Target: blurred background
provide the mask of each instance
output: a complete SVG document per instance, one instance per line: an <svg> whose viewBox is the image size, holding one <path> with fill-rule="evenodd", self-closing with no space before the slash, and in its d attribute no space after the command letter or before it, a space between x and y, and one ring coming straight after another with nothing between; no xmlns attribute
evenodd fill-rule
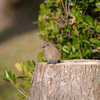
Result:
<svg viewBox="0 0 100 100"><path fill-rule="evenodd" d="M39 5L44 1L42 0L0 0L0 75L4 74L4 69L9 69L14 73L18 74L19 73L15 67L15 63L18 62L22 61L26 63L28 59L29 60L35 60L37 63L37 56L40 51L42 51L41 47L43 43L43 41L44 40L40 39L39 34L37 31L38 30L37 25L33 24L34 21L37 21L39 12ZM19 99L17 95L17 90L12 86L10 82L6 82L5 80L0 77L0 100L19 100Z"/></svg>

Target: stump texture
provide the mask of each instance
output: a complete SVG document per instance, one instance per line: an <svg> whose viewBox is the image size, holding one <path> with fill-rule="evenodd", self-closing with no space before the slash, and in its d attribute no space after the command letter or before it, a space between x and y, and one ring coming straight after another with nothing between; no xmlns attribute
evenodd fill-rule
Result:
<svg viewBox="0 0 100 100"><path fill-rule="evenodd" d="M34 78L33 83L31 89L29 100L100 100L100 60L67 60L65 61L61 61L61 63L53 64L41 63L37 63L33 77Z"/></svg>

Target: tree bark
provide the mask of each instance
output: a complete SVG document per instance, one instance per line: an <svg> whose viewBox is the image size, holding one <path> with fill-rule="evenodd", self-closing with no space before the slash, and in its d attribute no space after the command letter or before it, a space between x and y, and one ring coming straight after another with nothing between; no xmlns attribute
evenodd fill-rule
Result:
<svg viewBox="0 0 100 100"><path fill-rule="evenodd" d="M100 100L100 60L68 60L64 61L61 61L61 63L53 64L41 63L37 63L33 77L34 77L33 83L31 89L30 96L29 100Z"/></svg>

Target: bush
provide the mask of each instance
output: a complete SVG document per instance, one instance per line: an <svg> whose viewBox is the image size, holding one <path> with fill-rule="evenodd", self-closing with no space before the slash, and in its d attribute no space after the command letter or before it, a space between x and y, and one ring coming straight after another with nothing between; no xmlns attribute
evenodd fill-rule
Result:
<svg viewBox="0 0 100 100"><path fill-rule="evenodd" d="M40 35L45 41L46 39L56 43L60 49L62 53L62 58L63 60L72 59L100 59L100 53L99 49L100 45L100 27L99 22L100 24L100 17L99 19L100 13L100 4L99 0L81 0L83 1L77 0L78 1L74 0L45 0L45 2L40 5L40 14L38 20L38 27L40 30ZM40 53L39 60L40 61L44 61L42 53ZM40 60L40 57L41 57L42 60Z"/></svg>
<svg viewBox="0 0 100 100"><path fill-rule="evenodd" d="M28 66L26 66L23 62L17 63L16 62L15 66L19 72L20 72L24 75L20 75L12 74L12 72L10 70L6 69L5 68L4 75L0 76L3 78L7 81L11 82L12 85L17 89L19 93L18 92L18 97L20 97L22 99L27 99L28 100L29 99L29 95L32 81L31 78L32 80L33 73L35 68L35 64L36 65L34 61L30 62L32 61L28 60L27 63Z"/></svg>

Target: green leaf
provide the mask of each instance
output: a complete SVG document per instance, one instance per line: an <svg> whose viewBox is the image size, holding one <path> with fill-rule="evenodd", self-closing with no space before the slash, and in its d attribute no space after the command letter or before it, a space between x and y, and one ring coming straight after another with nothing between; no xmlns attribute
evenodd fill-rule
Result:
<svg viewBox="0 0 100 100"><path fill-rule="evenodd" d="M100 25L97 25L96 27L98 32L99 31L100 33Z"/></svg>
<svg viewBox="0 0 100 100"><path fill-rule="evenodd" d="M35 22L31 22L34 24L38 24L38 21L33 21Z"/></svg>
<svg viewBox="0 0 100 100"><path fill-rule="evenodd" d="M23 71L27 77L27 69L25 65L23 67Z"/></svg>
<svg viewBox="0 0 100 100"><path fill-rule="evenodd" d="M41 5L40 3L40 9L44 11L45 11L45 7L43 2Z"/></svg>
<svg viewBox="0 0 100 100"><path fill-rule="evenodd" d="M72 38L74 43L78 43L78 37L74 34L72 34Z"/></svg>
<svg viewBox="0 0 100 100"><path fill-rule="evenodd" d="M60 0L56 0L56 4L59 4L61 1Z"/></svg>
<svg viewBox="0 0 100 100"><path fill-rule="evenodd" d="M79 54L72 54L67 56L69 57L67 58L75 58L79 57Z"/></svg>
<svg viewBox="0 0 100 100"><path fill-rule="evenodd" d="M88 16L85 16L83 17L84 23L87 23L86 18Z"/></svg>
<svg viewBox="0 0 100 100"><path fill-rule="evenodd" d="M29 61L28 59L27 64L30 68L33 68L33 66L30 60Z"/></svg>
<svg viewBox="0 0 100 100"><path fill-rule="evenodd" d="M90 3L94 1L95 0L89 0Z"/></svg>
<svg viewBox="0 0 100 100"><path fill-rule="evenodd" d="M67 42L68 49L69 53L72 47L72 44L69 42Z"/></svg>
<svg viewBox="0 0 100 100"><path fill-rule="evenodd" d="M15 88L18 89L19 88L19 84L14 84Z"/></svg>
<svg viewBox="0 0 100 100"><path fill-rule="evenodd" d="M81 52L82 59L84 57L86 52L84 48L82 48L82 54Z"/></svg>
<svg viewBox="0 0 100 100"><path fill-rule="evenodd" d="M35 68L36 64L34 60L33 59L32 62Z"/></svg>
<svg viewBox="0 0 100 100"><path fill-rule="evenodd" d="M27 74L31 79L32 77L33 76L31 72L28 71Z"/></svg>
<svg viewBox="0 0 100 100"><path fill-rule="evenodd" d="M94 22L95 27L98 23L98 20L96 18L94 21Z"/></svg>
<svg viewBox="0 0 100 100"><path fill-rule="evenodd" d="M1 77L8 81L10 80L5 76L7 75L1 75Z"/></svg>
<svg viewBox="0 0 100 100"><path fill-rule="evenodd" d="M68 48L68 46L63 46L62 50L66 53L69 53Z"/></svg>
<svg viewBox="0 0 100 100"><path fill-rule="evenodd" d="M90 44L90 41L84 39L83 42Z"/></svg>
<svg viewBox="0 0 100 100"><path fill-rule="evenodd" d="M75 17L76 15L76 11L73 7L72 10L73 13Z"/></svg>
<svg viewBox="0 0 100 100"><path fill-rule="evenodd" d="M93 53L97 53L98 51L98 49L94 49L90 51Z"/></svg>
<svg viewBox="0 0 100 100"><path fill-rule="evenodd" d="M99 8L100 8L100 2L98 3L94 4Z"/></svg>
<svg viewBox="0 0 100 100"><path fill-rule="evenodd" d="M45 29L44 28L44 26L40 23L38 21L38 28L41 30Z"/></svg>
<svg viewBox="0 0 100 100"><path fill-rule="evenodd" d="M33 72L36 70L32 69Z"/></svg>
<svg viewBox="0 0 100 100"><path fill-rule="evenodd" d="M77 27L80 28L87 27L83 24L78 24Z"/></svg>
<svg viewBox="0 0 100 100"><path fill-rule="evenodd" d="M80 45L81 44L82 46L83 37L81 33L79 36Z"/></svg>
<svg viewBox="0 0 100 100"><path fill-rule="evenodd" d="M75 17L76 15L76 10L74 9L71 10L73 11L69 13L70 18L71 17Z"/></svg>
<svg viewBox="0 0 100 100"><path fill-rule="evenodd" d="M18 93L18 97L22 98L23 99L26 97L20 93Z"/></svg>
<svg viewBox="0 0 100 100"><path fill-rule="evenodd" d="M75 52L75 48L72 44L72 51Z"/></svg>
<svg viewBox="0 0 100 100"><path fill-rule="evenodd" d="M91 38L90 41L93 43L100 44L100 40L99 40L95 38Z"/></svg>
<svg viewBox="0 0 100 100"><path fill-rule="evenodd" d="M7 79L9 76L8 71L9 70L5 69L5 74Z"/></svg>
<svg viewBox="0 0 100 100"><path fill-rule="evenodd" d="M92 16L91 18L88 14L86 18L89 25L90 24L92 27L93 25L93 21Z"/></svg>
<svg viewBox="0 0 100 100"><path fill-rule="evenodd" d="M91 52L90 49L86 49L86 54L90 53Z"/></svg>
<svg viewBox="0 0 100 100"><path fill-rule="evenodd" d="M89 38L89 34L91 34L89 32L91 31L87 30L87 38Z"/></svg>
<svg viewBox="0 0 100 100"><path fill-rule="evenodd" d="M75 17L75 14L72 12L69 13L70 17Z"/></svg>
<svg viewBox="0 0 100 100"><path fill-rule="evenodd" d="M93 11L97 12L100 11L100 8L95 8Z"/></svg>
<svg viewBox="0 0 100 100"><path fill-rule="evenodd" d="M63 39L62 37L59 37L59 41L60 43L64 40Z"/></svg>
<svg viewBox="0 0 100 100"><path fill-rule="evenodd" d="M61 51L62 48L62 45L61 44L57 44L57 45Z"/></svg>
<svg viewBox="0 0 100 100"><path fill-rule="evenodd" d="M12 78L12 74L10 70L9 69L8 74L10 78L11 80Z"/></svg>
<svg viewBox="0 0 100 100"><path fill-rule="evenodd" d="M28 70L24 63L21 61L20 64L22 69L22 73L23 71L27 77L27 70Z"/></svg>
<svg viewBox="0 0 100 100"><path fill-rule="evenodd" d="M19 78L27 78L27 76L23 75L25 76L16 76Z"/></svg>
<svg viewBox="0 0 100 100"><path fill-rule="evenodd" d="M15 85L16 83L16 78L14 74L13 75L13 81Z"/></svg>
<svg viewBox="0 0 100 100"><path fill-rule="evenodd" d="M25 87L25 83L30 83L31 81L31 79L29 78L22 80L22 83L24 83L24 87L23 90Z"/></svg>
<svg viewBox="0 0 100 100"><path fill-rule="evenodd" d="M22 68L20 64L19 63L15 63L15 68L16 66L17 70L22 72Z"/></svg>
<svg viewBox="0 0 100 100"><path fill-rule="evenodd" d="M69 25L67 26L69 30L71 30L71 26Z"/></svg>
<svg viewBox="0 0 100 100"><path fill-rule="evenodd" d="M41 62L43 61L43 52L40 52L38 55L38 61Z"/></svg>
<svg viewBox="0 0 100 100"><path fill-rule="evenodd" d="M83 18L82 18L81 14L77 13L76 14L76 18L81 22L83 22Z"/></svg>
<svg viewBox="0 0 100 100"><path fill-rule="evenodd" d="M84 29L85 33L87 29L88 31L90 28L90 26L88 26Z"/></svg>
<svg viewBox="0 0 100 100"><path fill-rule="evenodd" d="M23 90L25 88L24 84L20 84L20 86Z"/></svg>
<svg viewBox="0 0 100 100"><path fill-rule="evenodd" d="M86 31L83 27L82 30L83 35L87 35L86 34ZM85 36L85 37L86 37L87 36Z"/></svg>
<svg viewBox="0 0 100 100"><path fill-rule="evenodd" d="M25 87L31 87L31 84L27 83L29 84L25 84Z"/></svg>

